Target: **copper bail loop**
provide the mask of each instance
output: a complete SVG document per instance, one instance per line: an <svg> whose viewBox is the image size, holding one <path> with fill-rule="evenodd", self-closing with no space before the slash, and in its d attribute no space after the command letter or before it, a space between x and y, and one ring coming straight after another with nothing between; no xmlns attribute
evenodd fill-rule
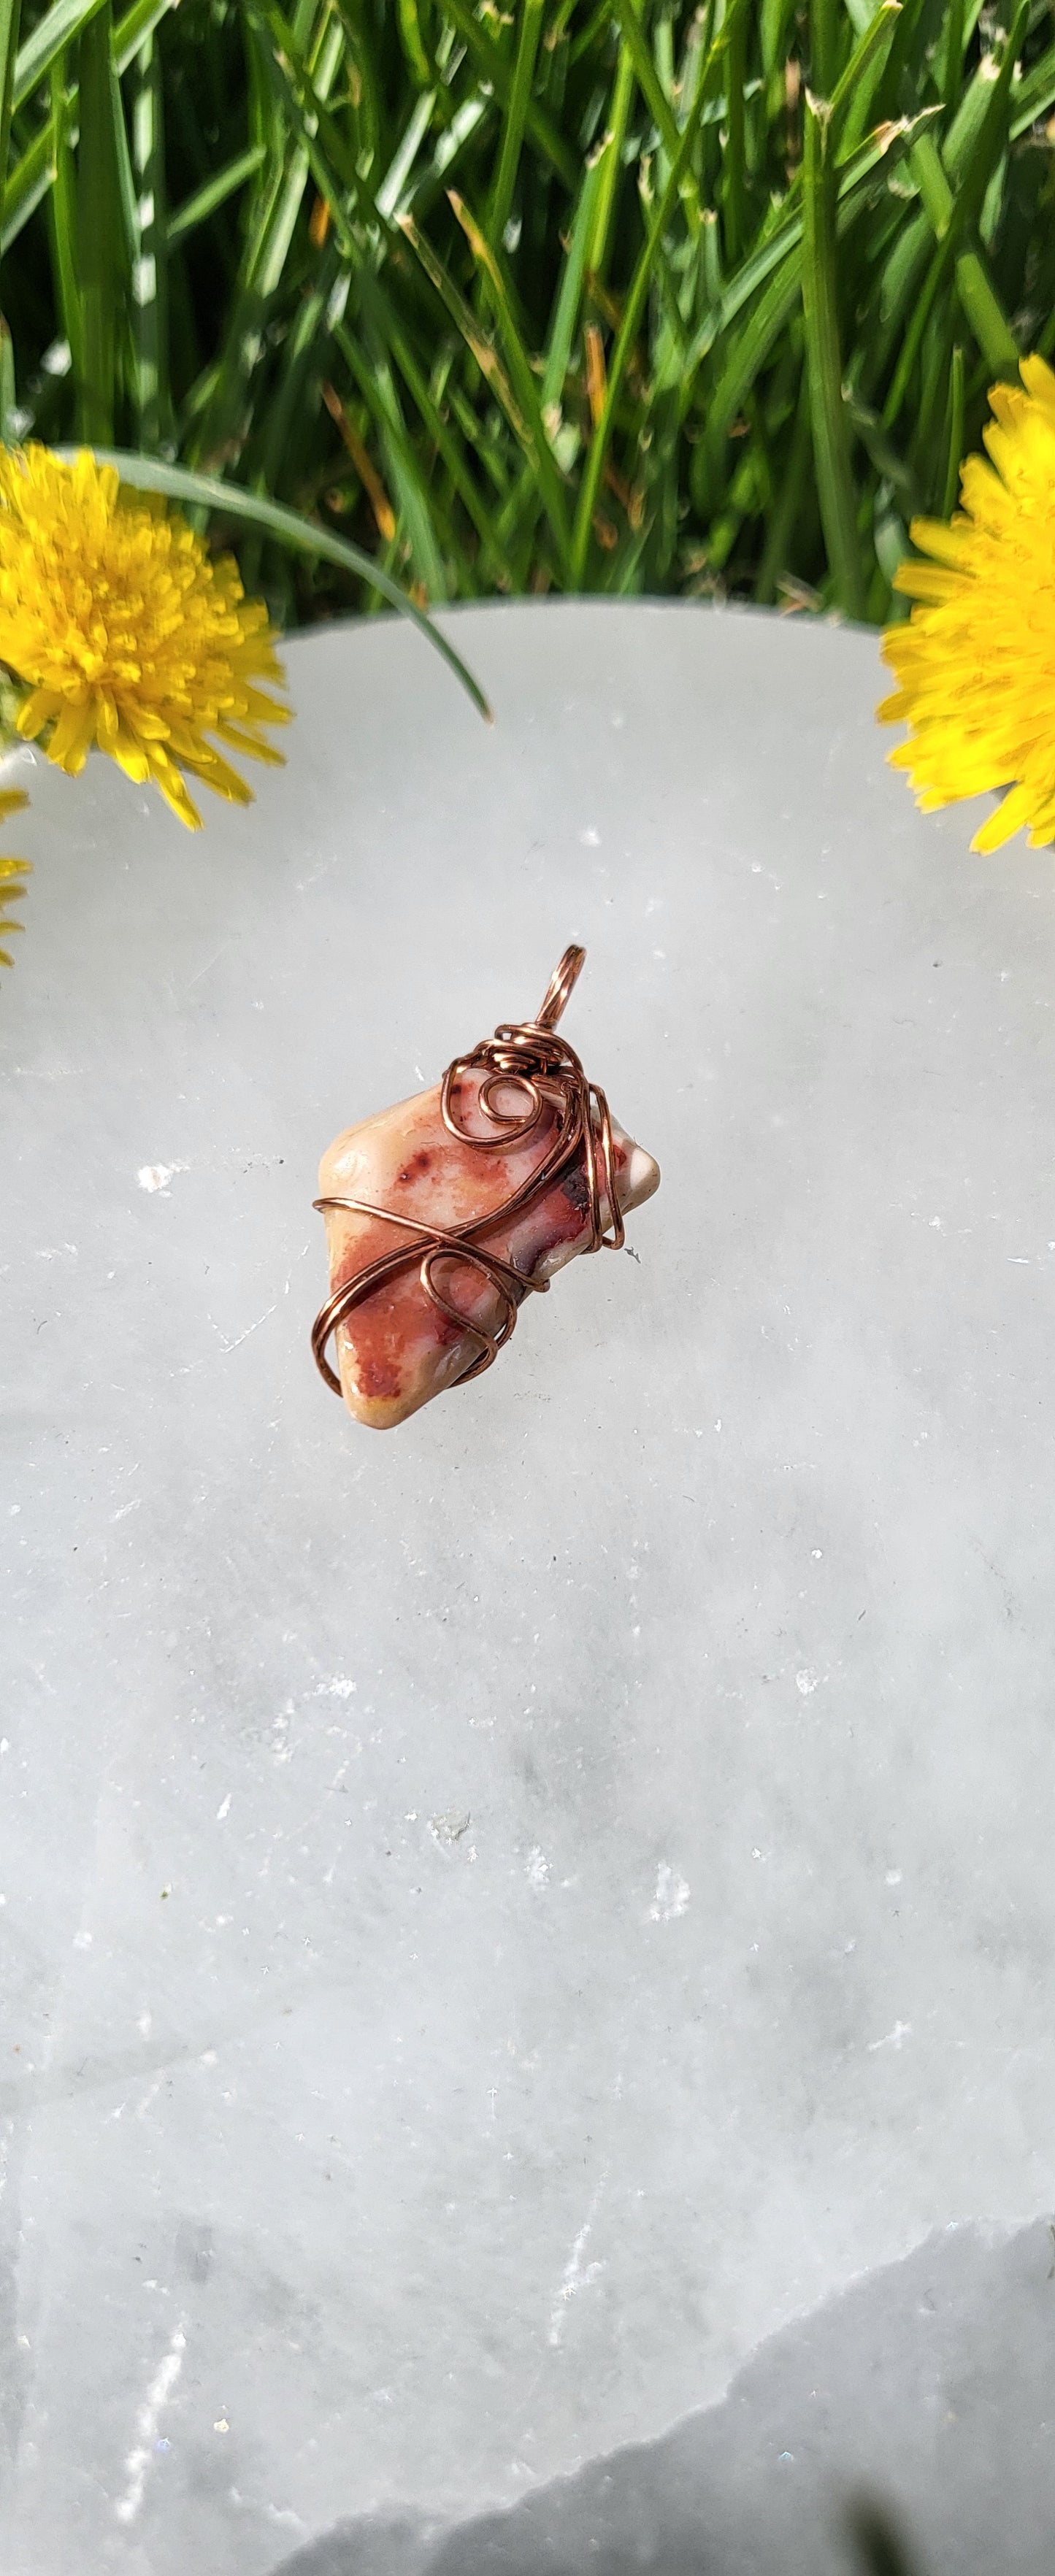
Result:
<svg viewBox="0 0 1055 2576"><path fill-rule="evenodd" d="M586 949L580 945L571 944L565 951L551 979L535 1024L539 1027L554 1028L561 1017L586 960Z"/></svg>

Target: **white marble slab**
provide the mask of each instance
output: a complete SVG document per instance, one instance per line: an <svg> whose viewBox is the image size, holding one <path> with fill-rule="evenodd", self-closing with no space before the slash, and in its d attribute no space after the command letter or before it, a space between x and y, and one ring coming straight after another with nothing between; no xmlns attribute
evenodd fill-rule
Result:
<svg viewBox="0 0 1055 2576"><path fill-rule="evenodd" d="M195 839L100 761L78 785L29 763L27 936L0 992L3 1327L3 2060L10 2316L5 2576L261 2576L301 2550L305 2570L367 2566L326 2530L450 2526L679 2425L792 2325L958 2222L1025 2228L1055 2201L1050 1972L1055 1927L1051 1489L1055 1264L1055 879L1050 853L970 858L971 811L919 819L871 715L882 682L872 636L694 605L485 607L451 619L499 718L489 732L418 637L388 622L316 634L288 648L297 713L287 768ZM590 950L565 1028L664 1174L622 1257L574 1263L488 1376L382 1438L354 1426L314 1373L307 1333L327 1280L315 1168L337 1129L436 1078L456 1048L533 1007L569 938Z"/></svg>

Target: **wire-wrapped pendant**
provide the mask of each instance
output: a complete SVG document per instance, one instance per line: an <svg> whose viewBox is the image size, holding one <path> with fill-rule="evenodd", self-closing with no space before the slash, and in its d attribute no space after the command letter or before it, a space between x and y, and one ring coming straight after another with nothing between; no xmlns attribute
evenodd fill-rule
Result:
<svg viewBox="0 0 1055 2576"><path fill-rule="evenodd" d="M443 1389L470 1381L488 1367L510 1338L525 1295L546 1290L554 1273L576 1255L623 1246L625 1214L655 1193L659 1166L612 1118L603 1095L556 1027L586 957L580 946L565 951L535 1021L500 1025L493 1036L450 1063L442 1083L341 1133L322 1159L316 1205L326 1217L331 1291L315 1321L311 1345L321 1374L359 1420L378 1429L397 1425ZM326 1354L333 1335L337 1369Z"/></svg>

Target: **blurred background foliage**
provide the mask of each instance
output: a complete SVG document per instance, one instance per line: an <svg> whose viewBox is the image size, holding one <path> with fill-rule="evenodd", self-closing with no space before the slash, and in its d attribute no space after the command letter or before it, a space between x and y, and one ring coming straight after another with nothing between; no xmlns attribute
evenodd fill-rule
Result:
<svg viewBox="0 0 1055 2576"><path fill-rule="evenodd" d="M979 439L987 386L1028 349L1055 350L1055 9L1045 0L563 0L131 0L0 0L2 226L0 396L4 437L121 447L223 479L356 544L423 604L499 593L726 594L882 621L906 608L890 588L913 511L949 512L961 457ZM380 602L371 580L288 549L221 510L211 524L286 626Z"/></svg>

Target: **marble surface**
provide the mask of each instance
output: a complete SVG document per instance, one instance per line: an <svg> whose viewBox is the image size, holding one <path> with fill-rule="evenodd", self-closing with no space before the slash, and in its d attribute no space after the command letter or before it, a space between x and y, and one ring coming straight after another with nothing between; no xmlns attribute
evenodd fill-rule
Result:
<svg viewBox="0 0 1055 2576"><path fill-rule="evenodd" d="M886 2480L946 2568L966 2571L1012 2474L1020 2506L1005 2568L1050 2563L1055 2111L1049 1980L1055 1920L1051 1535L1055 881L1050 854L969 857L972 808L924 820L884 761L876 639L827 625L698 607L587 604L484 607L450 620L497 710L489 731L414 633L377 622L294 642L289 766L195 839L100 761L75 785L21 757L33 874L16 972L0 988L4 1715L1 1758L4 2576L417 2576L417 2570L705 2568L714 2576L835 2567L838 2502L862 2478ZM307 1336L326 1278L315 1168L337 1129L436 1077L457 1047L533 1007L569 938L590 950L565 1028L664 1174L622 1257L578 1262L526 1314L496 1369L387 1436L354 1426L314 1373Z"/></svg>

